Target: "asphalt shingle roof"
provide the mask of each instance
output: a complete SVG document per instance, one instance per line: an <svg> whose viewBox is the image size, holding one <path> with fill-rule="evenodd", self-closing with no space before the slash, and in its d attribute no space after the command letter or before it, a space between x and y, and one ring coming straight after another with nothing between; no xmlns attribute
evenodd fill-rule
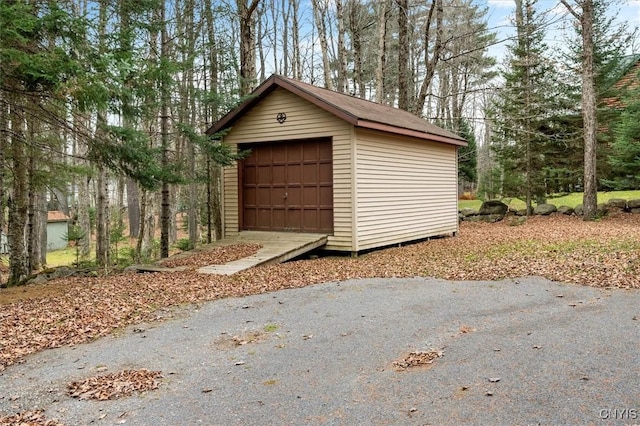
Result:
<svg viewBox="0 0 640 426"><path fill-rule="evenodd" d="M241 117L244 112L252 107L274 90L279 87L289 91L324 109L342 119L358 127L363 127L430 140L457 145L466 145L465 140L451 131L446 130L406 111L315 86L278 75L272 75L255 90L246 101L223 117L208 130L207 134L212 135L230 127Z"/></svg>

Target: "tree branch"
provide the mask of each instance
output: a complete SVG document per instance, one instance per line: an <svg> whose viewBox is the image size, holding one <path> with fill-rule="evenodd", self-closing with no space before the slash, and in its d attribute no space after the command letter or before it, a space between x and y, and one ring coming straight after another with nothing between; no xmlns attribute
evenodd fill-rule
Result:
<svg viewBox="0 0 640 426"><path fill-rule="evenodd" d="M581 17L575 10L567 1L568 0L560 0L560 1L574 17L580 21L581 21Z"/></svg>

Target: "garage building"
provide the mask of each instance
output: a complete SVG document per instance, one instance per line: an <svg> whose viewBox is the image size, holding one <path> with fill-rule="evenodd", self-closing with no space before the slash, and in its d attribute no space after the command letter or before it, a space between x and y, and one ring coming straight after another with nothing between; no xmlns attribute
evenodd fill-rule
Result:
<svg viewBox="0 0 640 426"><path fill-rule="evenodd" d="M462 138L405 111L346 95L280 76L273 75L257 88L244 103L224 116L206 132L210 135L223 134L222 142L238 149L252 151L248 157L223 171L223 237L243 231L269 231L329 234L326 249L356 253L361 251L435 236L455 234L458 228L457 183L457 147L467 144Z"/></svg>

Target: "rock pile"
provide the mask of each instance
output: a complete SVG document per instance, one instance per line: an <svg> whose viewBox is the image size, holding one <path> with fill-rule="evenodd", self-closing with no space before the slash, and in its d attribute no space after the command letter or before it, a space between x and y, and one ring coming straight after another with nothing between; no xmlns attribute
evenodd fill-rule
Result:
<svg viewBox="0 0 640 426"><path fill-rule="evenodd" d="M470 208L466 208L459 210L459 220L470 221L495 222L500 221L506 216L526 216L526 209L515 210L499 200L489 200L483 202L479 210ZM598 204L598 215L602 216L611 211L615 211L626 212L634 214L640 214L640 199L634 199L628 200L615 198L609 200L605 203ZM532 215L540 215L545 216L553 214L573 215L582 216L584 207L580 204L573 208L569 206L563 205L556 207L554 204L547 203L537 205L533 210Z"/></svg>

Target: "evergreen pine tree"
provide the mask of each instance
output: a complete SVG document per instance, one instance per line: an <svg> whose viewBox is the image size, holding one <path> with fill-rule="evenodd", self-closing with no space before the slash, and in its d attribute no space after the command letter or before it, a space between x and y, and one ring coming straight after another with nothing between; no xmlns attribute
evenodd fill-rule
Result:
<svg viewBox="0 0 640 426"><path fill-rule="evenodd" d="M535 1L517 2L516 21L518 35L515 41L509 46L507 62L502 75L504 86L500 92L492 113L492 118L495 126L491 143L502 172L502 196L524 197L529 214L534 200L542 202L547 194L545 169L552 140L549 134L550 118L558 107L558 97L554 63L544 54L549 50L543 41L545 27L545 23L535 12Z"/></svg>

